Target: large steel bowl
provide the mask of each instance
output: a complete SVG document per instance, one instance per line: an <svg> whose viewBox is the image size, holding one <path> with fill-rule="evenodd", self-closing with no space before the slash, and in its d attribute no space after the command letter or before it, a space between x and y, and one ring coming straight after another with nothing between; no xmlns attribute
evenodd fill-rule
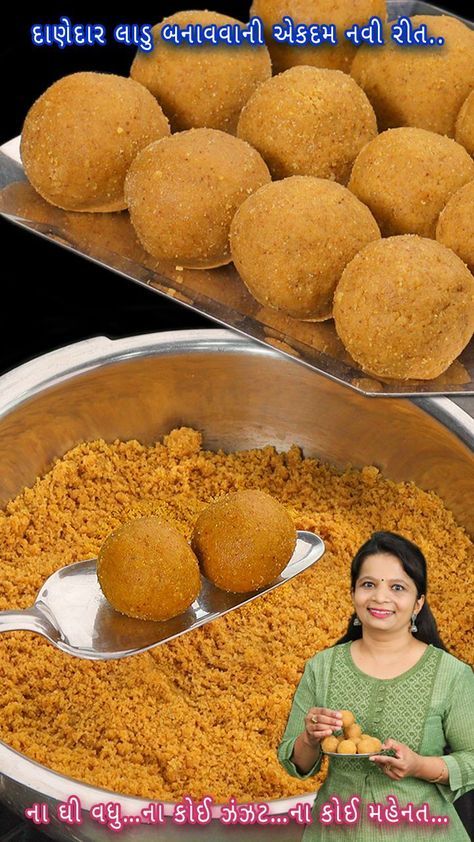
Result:
<svg viewBox="0 0 474 842"><path fill-rule="evenodd" d="M136 438L151 443L175 426L188 424L203 431L206 448L233 450L272 444L281 450L296 442L308 457L313 455L339 466L375 464L393 480L413 480L423 488L436 491L468 531L474 535L474 421L448 399L420 398L414 400L368 399L277 354L225 330L210 330L163 333L113 341L103 338L88 340L42 356L0 378L0 498L4 504L46 470L52 461L80 441L102 437L107 440ZM60 776L0 743L0 799L19 813L36 801L51 806L51 824L43 829L54 839L110 840L114 835L86 816L93 803L110 801L120 803L124 815L138 815L147 801L109 793ZM139 827L122 832L124 840L180 840L189 836L194 840L255 839L297 840L303 831L298 826L224 827L218 820L218 807L211 824L204 827L189 826ZM84 809L83 824L74 827L54 820L55 806L73 794L79 796ZM271 812L277 816L302 797L271 802Z"/></svg>

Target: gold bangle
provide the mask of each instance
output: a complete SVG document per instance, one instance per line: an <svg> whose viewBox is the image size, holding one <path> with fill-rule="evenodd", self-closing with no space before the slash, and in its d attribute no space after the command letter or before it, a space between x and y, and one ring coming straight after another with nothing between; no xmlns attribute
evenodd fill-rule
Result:
<svg viewBox="0 0 474 842"><path fill-rule="evenodd" d="M449 773L447 769L446 765L443 760L442 763L443 768L439 775L434 779L428 779L428 782L434 784L440 782L440 781L444 776L445 772L448 772L448 780L449 778Z"/></svg>

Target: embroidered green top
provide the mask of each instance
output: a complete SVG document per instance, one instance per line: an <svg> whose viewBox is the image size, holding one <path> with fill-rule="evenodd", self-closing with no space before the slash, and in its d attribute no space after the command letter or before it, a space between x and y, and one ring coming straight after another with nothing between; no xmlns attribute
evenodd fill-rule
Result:
<svg viewBox="0 0 474 842"><path fill-rule="evenodd" d="M449 773L449 784L442 785L411 777L394 782L372 762L364 758L330 758L327 778L318 792L312 811L313 823L307 826L303 841L348 839L369 842L383 838L416 842L434 834L442 842L469 842L469 837L452 804L455 799L474 787L474 675L470 667L444 651L430 645L412 668L393 679L377 679L363 673L355 664L351 655L351 643L345 643L321 652L308 661L296 691L286 729L278 750L279 760L290 775L305 779L315 774L321 765L321 756L308 774L301 774L291 759L295 740L304 729L304 720L309 708L351 709L364 732L384 740L390 738L406 744L420 755L442 756L446 744L452 752L444 757ZM400 821L379 824L378 817L370 818L367 804L393 805L389 795L395 796L401 808L411 803L416 807L428 802L431 816L448 816L448 822L408 823L405 817ZM328 812L321 813L322 805L334 796L347 803L355 794L361 798L357 823L350 825L321 822Z"/></svg>

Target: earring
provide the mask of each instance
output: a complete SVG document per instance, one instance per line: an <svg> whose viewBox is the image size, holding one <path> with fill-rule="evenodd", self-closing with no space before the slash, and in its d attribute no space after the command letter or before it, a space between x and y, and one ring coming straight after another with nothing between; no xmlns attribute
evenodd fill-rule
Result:
<svg viewBox="0 0 474 842"><path fill-rule="evenodd" d="M414 612L411 617L411 624L410 629L409 629L411 633L416 633L418 630L415 620L416 621L417 616Z"/></svg>
<svg viewBox="0 0 474 842"><path fill-rule="evenodd" d="M362 625L360 620L356 614L353 620L353 625L356 626L360 626Z"/></svg>

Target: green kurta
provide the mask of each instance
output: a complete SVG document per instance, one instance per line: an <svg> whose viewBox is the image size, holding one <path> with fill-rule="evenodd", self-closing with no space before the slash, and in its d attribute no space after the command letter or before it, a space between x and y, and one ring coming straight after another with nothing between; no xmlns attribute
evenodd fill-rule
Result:
<svg viewBox="0 0 474 842"><path fill-rule="evenodd" d="M452 804L454 800L474 787L474 674L469 666L434 646L428 646L419 661L408 671L393 679L376 679L365 674L355 665L350 652L351 643L345 643L321 652L308 661L296 692L285 732L278 751L279 760L290 775L306 780L320 769L321 758L306 775L300 774L291 759L295 739L304 729L304 719L310 707L327 707L335 710L350 709L363 731L384 740L392 737L422 755L442 756L445 744L452 752L444 757L449 771L449 784L437 785L410 776L394 782L369 759L330 758L328 776L319 791L312 810L313 824L307 826L303 839L307 842L314 840L356 840L368 842L382 838L414 842L432 837L443 842L469 842L469 837ZM390 795L396 796L401 809L411 802L416 809L425 802L429 804L431 816L448 816L448 823L429 822L430 824L398 822L381 824L368 817L367 803L391 805ZM361 798L356 824L323 824L320 819L328 813L320 808L334 796L347 803L355 794Z"/></svg>

